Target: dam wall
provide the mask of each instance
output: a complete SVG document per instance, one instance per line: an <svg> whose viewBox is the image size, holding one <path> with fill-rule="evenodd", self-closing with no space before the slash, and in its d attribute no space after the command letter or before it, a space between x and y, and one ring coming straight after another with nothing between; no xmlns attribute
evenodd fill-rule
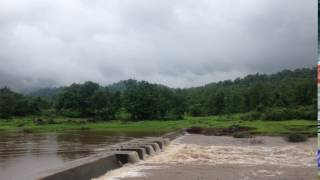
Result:
<svg viewBox="0 0 320 180"><path fill-rule="evenodd" d="M32 176L22 178L25 180L32 180L36 179L41 180L71 180L75 179L80 180L87 180L98 177L104 174L109 171L122 167L125 163L135 163L162 152L169 145L171 141L185 134L185 130L181 129L164 135L160 137L150 137L135 139L107 147L104 152L87 157L65 163L64 165L55 169L51 169L43 172L39 174Z"/></svg>

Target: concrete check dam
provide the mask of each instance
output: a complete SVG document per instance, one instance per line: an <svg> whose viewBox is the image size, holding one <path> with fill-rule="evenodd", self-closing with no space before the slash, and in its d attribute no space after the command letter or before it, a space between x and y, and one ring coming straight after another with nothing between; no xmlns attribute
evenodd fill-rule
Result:
<svg viewBox="0 0 320 180"><path fill-rule="evenodd" d="M165 135L161 137L148 137L135 139L113 145L108 148L103 152L87 157L65 163L63 166L57 168L44 171L31 176L23 177L24 180L32 180L36 179L43 180L71 180L75 179L80 180L87 180L99 177L109 171L119 168L128 163L136 163L149 157L157 154L161 152L168 146L171 141L184 134L186 130L179 130Z"/></svg>

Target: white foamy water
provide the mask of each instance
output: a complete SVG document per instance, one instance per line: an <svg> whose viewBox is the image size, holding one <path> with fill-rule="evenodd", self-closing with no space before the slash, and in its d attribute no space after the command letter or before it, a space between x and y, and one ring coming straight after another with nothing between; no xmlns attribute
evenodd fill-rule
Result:
<svg viewBox="0 0 320 180"><path fill-rule="evenodd" d="M179 144L171 147L167 152L150 159L149 163L160 164L164 163L169 164L190 164L199 165L204 164L208 165L225 164L237 164L260 165L278 165L291 167L304 166L309 167L315 165L315 153L313 148L305 148L293 146L277 147L265 147L251 146L243 147L235 146L237 147L229 146L204 146L184 144Z"/></svg>
<svg viewBox="0 0 320 180"><path fill-rule="evenodd" d="M281 167L310 167L315 166L316 162L315 158L316 156L314 147L310 147L304 144L277 146L267 147L269 146L255 146L251 145L247 146L233 146L229 145L223 146L224 145L214 146L203 146L192 144L185 144L180 142L181 138L173 142L166 150L158 155L151 157L145 161L142 161L136 164L126 166L122 168L112 171L101 177L97 180L117 180L128 177L143 177L148 175L145 170L152 169L159 169L177 165L211 165L228 164L251 165L273 165ZM270 176L279 175L280 172L271 172L263 171L259 172Z"/></svg>

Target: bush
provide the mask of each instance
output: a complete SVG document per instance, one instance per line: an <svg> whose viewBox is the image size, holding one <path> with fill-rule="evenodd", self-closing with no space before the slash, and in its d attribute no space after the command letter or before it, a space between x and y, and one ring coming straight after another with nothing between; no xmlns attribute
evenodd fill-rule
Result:
<svg viewBox="0 0 320 180"><path fill-rule="evenodd" d="M190 127L192 128L188 128L186 131L191 134L199 134L203 133L204 129L200 127Z"/></svg>
<svg viewBox="0 0 320 180"><path fill-rule="evenodd" d="M193 104L192 106L191 104L188 110L191 116L200 117L198 116L203 116L204 112L203 114L203 109L201 105L202 104Z"/></svg>
<svg viewBox="0 0 320 180"><path fill-rule="evenodd" d="M89 122L89 118L88 120L80 119L66 119L65 121L66 123L75 124L87 124L85 123Z"/></svg>
<svg viewBox="0 0 320 180"><path fill-rule="evenodd" d="M93 113L95 114L95 119L100 120L111 120L115 118L115 112L112 111L112 109L104 108L102 109L97 110Z"/></svg>
<svg viewBox="0 0 320 180"><path fill-rule="evenodd" d="M291 113L293 112L289 112L288 109L284 108L271 108L267 109L263 114L263 118L261 119L268 120L278 121L281 120L287 120L293 116L295 116Z"/></svg>
<svg viewBox="0 0 320 180"><path fill-rule="evenodd" d="M234 124L225 129L225 132L232 133L233 133L237 132L242 131L242 127L240 125Z"/></svg>
<svg viewBox="0 0 320 180"><path fill-rule="evenodd" d="M315 120L317 119L317 109L313 106L303 106L301 107L300 107L296 109L297 115L299 119Z"/></svg>
<svg viewBox="0 0 320 180"><path fill-rule="evenodd" d="M130 113L129 113L124 109L120 109L120 111L118 111L115 115L115 119L120 120L129 120L130 118Z"/></svg>
<svg viewBox="0 0 320 180"><path fill-rule="evenodd" d="M23 128L22 131L24 133L32 133L34 131L32 129L28 128Z"/></svg>
<svg viewBox="0 0 320 180"><path fill-rule="evenodd" d="M32 121L37 125L53 124L58 124L60 123L55 120L51 118L47 119L37 118Z"/></svg>
<svg viewBox="0 0 320 180"><path fill-rule="evenodd" d="M236 138L247 138L251 137L250 133L246 132L237 132L233 134L233 137Z"/></svg>
<svg viewBox="0 0 320 180"><path fill-rule="evenodd" d="M19 122L17 125L17 127L21 127L25 126L25 123L23 122Z"/></svg>
<svg viewBox="0 0 320 180"><path fill-rule="evenodd" d="M65 110L61 111L61 114L64 116L72 118L77 118L81 117L81 113L77 111L68 110Z"/></svg>
<svg viewBox="0 0 320 180"><path fill-rule="evenodd" d="M59 124L56 120L49 118L51 119L47 119L46 122L48 124Z"/></svg>
<svg viewBox="0 0 320 180"><path fill-rule="evenodd" d="M267 120L273 120L275 121L284 120L301 119L316 120L317 116L317 113L315 109L311 106L308 106L304 107L299 107L295 109L283 108L270 108L266 110L263 114L262 119Z"/></svg>
<svg viewBox="0 0 320 180"><path fill-rule="evenodd" d="M243 120L251 120L249 121L253 120L257 120L260 119L261 115L261 113L256 111L253 111L240 115L240 119Z"/></svg>
<svg viewBox="0 0 320 180"><path fill-rule="evenodd" d="M92 123L97 122L102 119L95 117L91 117L87 119L86 122Z"/></svg>
<svg viewBox="0 0 320 180"><path fill-rule="evenodd" d="M170 111L167 116L166 116L163 118L161 119L166 120L183 120L184 118L184 114L182 113L178 113L174 111Z"/></svg>
<svg viewBox="0 0 320 180"><path fill-rule="evenodd" d="M82 127L84 126L80 127L80 130L83 131L90 130L90 128L88 127Z"/></svg>
<svg viewBox="0 0 320 180"><path fill-rule="evenodd" d="M46 109L48 110L43 110L41 114L44 116L51 117L55 115L56 113L57 112L53 109Z"/></svg>
<svg viewBox="0 0 320 180"><path fill-rule="evenodd" d="M307 136L302 134L297 134L296 133L288 135L287 140L289 142L304 142L308 140L308 137Z"/></svg>
<svg viewBox="0 0 320 180"><path fill-rule="evenodd" d="M43 120L44 119L39 118L35 119L32 121L37 125L43 125L47 123Z"/></svg>

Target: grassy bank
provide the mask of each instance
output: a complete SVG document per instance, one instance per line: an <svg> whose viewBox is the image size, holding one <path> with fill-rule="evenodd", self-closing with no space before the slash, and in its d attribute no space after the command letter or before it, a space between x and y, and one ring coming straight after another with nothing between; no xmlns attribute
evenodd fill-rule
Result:
<svg viewBox="0 0 320 180"><path fill-rule="evenodd" d="M258 120L254 121L250 120L241 120L238 115L227 116L219 116L197 117L187 117L183 120L163 120L141 121L122 121L118 120L103 122L104 121L96 122L89 122L85 119L77 118L73 118L57 117L47 122L48 118L36 116L6 119L0 119L0 132L15 132L19 131L28 132L60 132L68 130L81 130L104 131L112 133L141 133L160 134L181 128L186 128L194 126L209 128L226 128L235 124L252 128L251 133L266 135L281 135L296 132L311 135L316 135L317 130L316 125L316 121L304 120L271 121L266 121ZM39 119L43 120L45 122L39 121Z"/></svg>

